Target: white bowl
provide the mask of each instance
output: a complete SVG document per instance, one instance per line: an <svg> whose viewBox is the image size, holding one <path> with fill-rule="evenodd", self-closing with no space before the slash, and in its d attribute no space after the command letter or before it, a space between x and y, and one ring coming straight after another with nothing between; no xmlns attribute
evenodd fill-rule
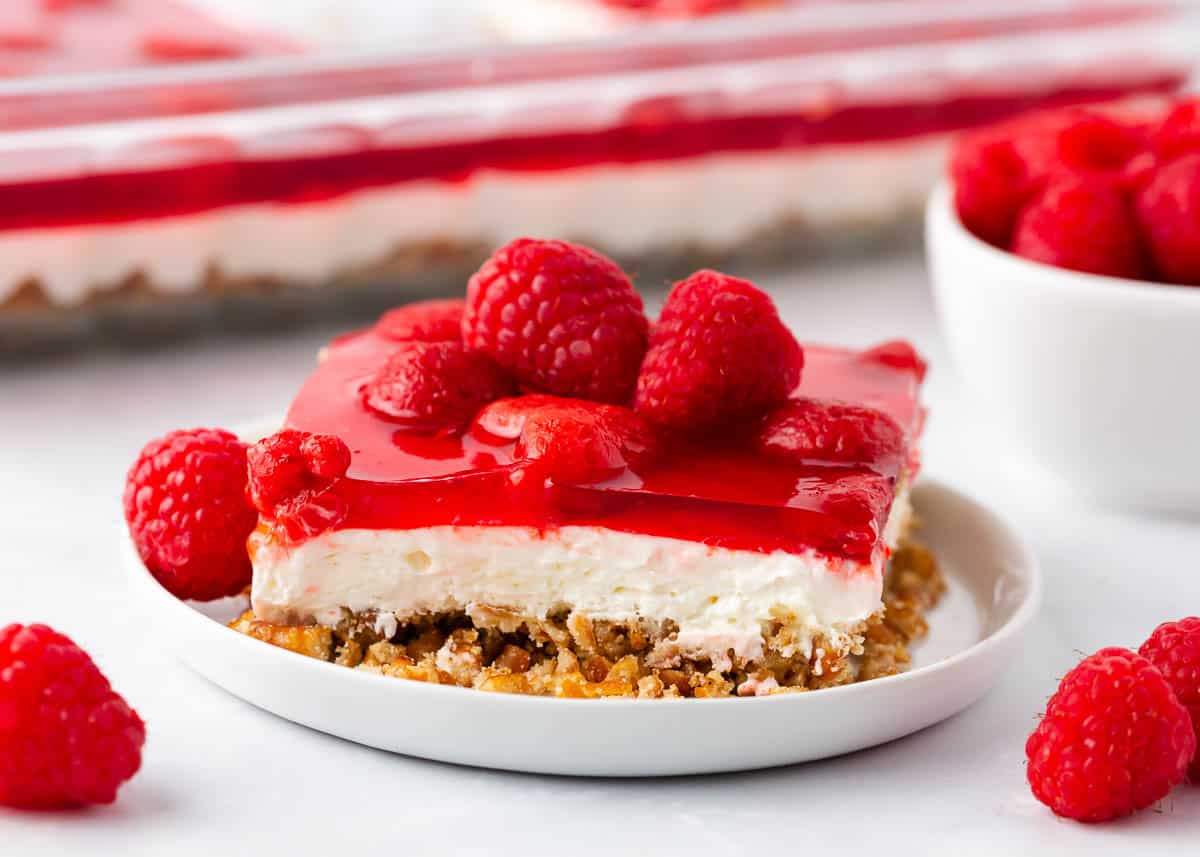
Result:
<svg viewBox="0 0 1200 857"><path fill-rule="evenodd" d="M974 237L962 226L953 207L951 188L944 184L934 191L927 208L926 243L936 301L949 348L971 398L993 427L1080 494L1107 505L1200 517L1200 288L1173 286L1079 273L1032 262L997 249Z"/></svg>

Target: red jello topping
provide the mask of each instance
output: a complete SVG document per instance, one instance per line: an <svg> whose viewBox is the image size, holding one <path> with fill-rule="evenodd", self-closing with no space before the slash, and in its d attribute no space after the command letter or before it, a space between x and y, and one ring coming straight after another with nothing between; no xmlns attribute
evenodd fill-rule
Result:
<svg viewBox="0 0 1200 857"><path fill-rule="evenodd" d="M286 418L287 427L340 436L351 449L351 467L335 487L347 512L337 528L404 529L444 525L514 525L543 529L566 525L595 525L621 531L697 541L715 547L760 551L816 552L866 562L878 544L904 460L890 452L864 464L778 457L757 451L753 436L736 433L721 440L669 440L655 456L628 456L628 467L592 483L545 481L522 453L516 431L496 433L475 428L460 437L413 434L375 415L363 406L361 391L398 344L371 330L338 339L303 387ZM806 367L795 397L832 400L880 410L902 428L910 445L919 429L918 380L912 371L894 368L852 350L806 346Z"/></svg>

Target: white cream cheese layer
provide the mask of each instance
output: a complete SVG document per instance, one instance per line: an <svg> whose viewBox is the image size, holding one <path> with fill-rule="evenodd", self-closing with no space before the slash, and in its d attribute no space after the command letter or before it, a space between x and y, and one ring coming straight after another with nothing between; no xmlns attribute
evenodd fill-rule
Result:
<svg viewBox="0 0 1200 857"><path fill-rule="evenodd" d="M417 614L472 610L476 606L504 608L540 620L564 606L594 620L673 620L679 627L673 650L728 662L728 651L744 662L763 656L763 624L780 619L796 636L798 650L807 651L818 636L840 650L851 646L850 631L880 608L885 551L863 564L816 555L730 550L677 539L574 526L544 532L524 527L440 527L411 530L342 530L323 535L295 547L266 547L255 554L252 600L257 617L270 622L311 621L336 626L344 612L374 611L403 620ZM887 533L898 535L910 509L903 495L895 507Z"/></svg>
<svg viewBox="0 0 1200 857"><path fill-rule="evenodd" d="M337 274L384 261L397 250L432 242L494 247L521 235L574 239L622 256L695 245L720 252L791 218L819 231L887 222L918 205L938 174L943 150L941 137L897 144L824 147L800 151L711 155L693 159L523 172L483 171L464 183L420 181L363 191L317 203L239 205L199 214L117 224L0 231L0 304L29 280L37 280L53 305L77 305L93 294L118 287L133 274L142 273L150 288L168 294L198 291L212 266L231 278L267 277L301 285L318 285Z"/></svg>

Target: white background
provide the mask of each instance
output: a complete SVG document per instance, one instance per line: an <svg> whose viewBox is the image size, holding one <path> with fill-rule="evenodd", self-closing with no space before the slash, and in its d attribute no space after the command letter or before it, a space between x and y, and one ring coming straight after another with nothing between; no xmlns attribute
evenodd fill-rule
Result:
<svg viewBox="0 0 1200 857"><path fill-rule="evenodd" d="M232 424L283 409L330 330L199 343L151 353L89 353L35 366L0 367L0 621L47 621L83 644L149 724L144 767L112 807L67 814L23 814L0 810L0 856L53 855L433 854L794 853L832 848L848 854L1184 854L1195 848L1200 827L1200 786L1180 789L1157 809L1120 823L1090 828L1057 819L1033 800L1024 781L1023 742L1058 679L1084 653L1111 644L1136 646L1158 622L1200 610L1200 525L1127 517L1080 507L1023 467L1006 440L995 446L970 411L940 342L921 263L915 258L851 261L763 279L801 339L863 345L899 335L912 338L931 357L926 472L984 500L1015 522L1031 541L1047 572L1047 600L1018 660L987 699L954 719L894 744L831 761L758 773L658 781L572 780L473 770L387 755L293 726L229 696L179 665L126 602L114 549L124 471L144 441L173 427Z"/></svg>

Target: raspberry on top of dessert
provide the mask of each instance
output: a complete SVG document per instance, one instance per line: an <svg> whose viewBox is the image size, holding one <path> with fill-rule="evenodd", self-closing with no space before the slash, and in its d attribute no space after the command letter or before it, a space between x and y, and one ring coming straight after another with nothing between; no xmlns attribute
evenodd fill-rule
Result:
<svg viewBox="0 0 1200 857"><path fill-rule="evenodd" d="M963 225L980 239L1031 260L1086 273L1200 286L1200 101L1187 100L1174 104L1143 105L1122 111L1075 109L1035 113L963 137L956 145L950 164L956 209Z"/></svg>
<svg viewBox="0 0 1200 857"><path fill-rule="evenodd" d="M846 658L860 652L871 624L881 622L885 565L908 525L907 487L917 469L916 447L923 413L916 399L925 366L912 347L898 341L865 351L797 344L767 295L743 280L704 270L675 285L656 324L649 326L629 278L609 259L569 242L520 239L498 250L470 282L465 303L441 301L394 310L370 328L333 341L287 413L284 430L249 449L249 494L262 516L251 541L253 618L243 629L269 640L292 638L269 625L322 625L345 643L398 645L436 631L445 646L457 631L520 642L528 656L585 655L597 627L620 636L644 679L663 669L715 670L731 692L805 686L812 675L853 677Z"/></svg>

